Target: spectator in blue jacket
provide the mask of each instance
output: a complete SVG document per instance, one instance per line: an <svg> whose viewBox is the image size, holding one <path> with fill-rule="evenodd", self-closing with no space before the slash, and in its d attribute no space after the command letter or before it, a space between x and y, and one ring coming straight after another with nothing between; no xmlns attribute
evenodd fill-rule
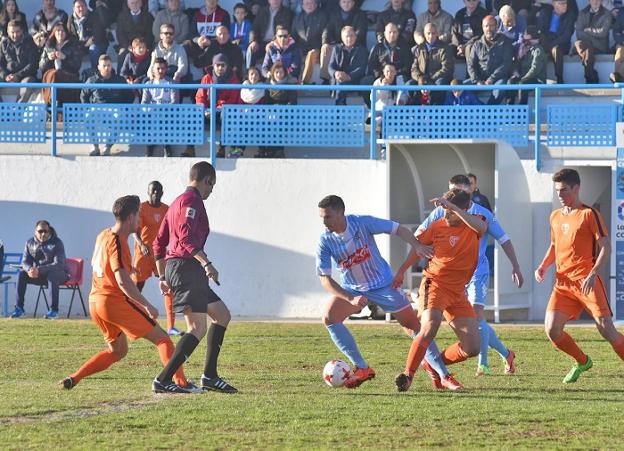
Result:
<svg viewBox="0 0 624 451"><path fill-rule="evenodd" d="M66 282L69 276L65 261L66 257L63 243L47 220L41 220L36 223L35 230L35 235L26 242L22 262L22 268L18 275L16 305L11 317L16 318L24 316L24 301L26 289L28 284L47 286L48 298L51 302L50 308L45 317L49 319L58 319L59 286Z"/></svg>
<svg viewBox="0 0 624 451"><path fill-rule="evenodd" d="M271 69L276 62L281 62L289 78L298 84L301 73L302 60L300 51L295 41L290 34L288 28L281 25L277 25L275 33L275 39L268 44L262 67L262 73L264 77L269 77Z"/></svg>
<svg viewBox="0 0 624 451"><path fill-rule="evenodd" d="M81 90L80 98L82 103L102 104L125 103L133 103L134 95L130 89L91 88L85 88ZM106 55L100 55L98 63L98 73L94 75L86 80L86 84L126 84L126 80L121 76L114 73L110 56ZM90 152L90 156L100 156L99 142L103 141L105 144L105 149L102 155L109 155L116 136L111 133L106 132L92 136L93 146ZM109 125L119 120L119 111L112 110L108 111L95 110L91 114L98 115L98 120L105 125Z"/></svg>
<svg viewBox="0 0 624 451"><path fill-rule="evenodd" d="M252 24L248 17L248 11L246 5L243 3L237 3L234 7L233 12L234 20L230 25L229 31L231 38L233 44L238 45L241 50L245 55L249 42Z"/></svg>
<svg viewBox="0 0 624 451"><path fill-rule="evenodd" d="M574 31L576 16L573 10L569 8L567 0L553 0L552 5L544 5L540 8L536 19L539 32L540 42L547 53L549 53L554 63L555 74L558 85L564 83L563 75L564 67L564 56L570 52L571 40Z"/></svg>
<svg viewBox="0 0 624 451"><path fill-rule="evenodd" d="M444 104L447 105L457 106L466 105L484 105L478 98L475 91L452 90L452 91L447 93L446 98ZM453 86L463 85L462 84L461 80L453 79L450 84Z"/></svg>
<svg viewBox="0 0 624 451"><path fill-rule="evenodd" d="M331 78L332 84L343 85L358 85L365 74L367 65L368 56L366 48L357 43L357 36L354 27L350 26L344 26L341 32L341 36L342 44L336 45L333 50L328 68ZM336 105L346 105L347 91L338 91L336 97Z"/></svg>

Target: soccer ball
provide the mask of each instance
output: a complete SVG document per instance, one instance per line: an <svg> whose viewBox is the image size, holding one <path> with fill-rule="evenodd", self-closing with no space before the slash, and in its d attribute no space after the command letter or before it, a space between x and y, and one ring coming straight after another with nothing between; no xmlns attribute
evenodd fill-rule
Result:
<svg viewBox="0 0 624 451"><path fill-rule="evenodd" d="M323 379L325 383L332 387L339 387L343 386L346 380L350 377L351 373L351 369L349 365L342 360L336 359L327 362L323 370Z"/></svg>

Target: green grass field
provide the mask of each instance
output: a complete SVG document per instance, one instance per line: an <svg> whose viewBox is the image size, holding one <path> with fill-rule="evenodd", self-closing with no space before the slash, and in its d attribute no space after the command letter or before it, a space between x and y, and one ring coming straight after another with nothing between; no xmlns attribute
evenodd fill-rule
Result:
<svg viewBox="0 0 624 451"><path fill-rule="evenodd" d="M89 449L324 448L513 448L622 448L624 441L624 365L593 328L572 328L571 333L594 359L594 367L575 384L566 387L560 382L571 366L569 358L551 348L541 327L496 327L503 340L517 352L518 372L513 376L503 376L503 364L498 356L490 352L491 377L474 378L475 360L457 365L452 369L469 390L462 393L435 392L424 372L418 372L409 393L396 393L393 378L402 369L409 343L396 325L350 325L368 362L377 370L377 378L355 390L333 389L323 383L320 372L328 359L341 357L321 324L299 324L237 322L230 326L221 355L221 375L241 390L238 395L207 394L178 396L152 395L149 384L161 366L155 349L146 341L132 343L128 357L105 372L84 380L72 391L62 391L55 384L103 346L98 329L87 321L0 320L0 449L52 448ZM203 341L186 368L188 376L197 380L202 372L205 345ZM438 340L441 348L453 342L450 330L443 326Z"/></svg>

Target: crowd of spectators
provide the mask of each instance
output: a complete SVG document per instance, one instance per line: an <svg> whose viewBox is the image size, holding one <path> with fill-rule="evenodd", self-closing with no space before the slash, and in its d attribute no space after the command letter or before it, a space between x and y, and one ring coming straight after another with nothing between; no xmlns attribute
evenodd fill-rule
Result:
<svg viewBox="0 0 624 451"><path fill-rule="evenodd" d="M382 11L375 13L362 11L360 2L353 0L245 0L232 8L231 15L214 0L205 0L200 8L187 8L183 0L74 0L70 12L57 8L54 0L41 0L41 8L31 20L22 13L16 0L5 0L0 11L0 82L64 82L118 80L127 83L188 83L193 82L218 83L311 83L316 69L323 84L348 85L421 85L476 84L492 85L546 83L546 64L552 59L557 83L564 83L563 62L565 55L578 54L587 84L600 82L595 66L596 54L614 54L614 68L609 80L624 81L624 17L616 0L591 0L579 9L576 0L549 0L545 3L527 0L463 0L464 6L453 14L444 10L440 0L427 0L427 10L416 17L407 0L390 0ZM377 96L377 104L457 104L462 97L480 101L467 91L441 92L418 91L388 91ZM257 89L246 89L245 94L221 92L217 104L237 103L296 104L296 91L267 90L260 96ZM175 103L188 96L209 109L208 91L179 92L173 97L167 88L158 88L155 92L126 90L115 97L146 103ZM528 91L514 92L494 89L486 102L492 104L528 102ZM78 100L77 90L59 90L58 103ZM102 71L102 55L116 54L116 69ZM89 90L79 95L83 102L99 103L99 90ZM35 94L34 89L20 89L17 102L29 102ZM347 91L334 91L336 105L346 105ZM463 80L454 80L458 62L467 67ZM280 155L280 149L263 149L258 155ZM367 35L370 28L375 44L367 48ZM365 103L370 107L369 91L360 91ZM240 147L230 150L230 157L242 154ZM194 148L188 147L183 155L194 156ZM43 100L50 103L50 93L43 91ZM148 156L154 153L153 147L147 150ZM172 155L169 146L163 154Z"/></svg>

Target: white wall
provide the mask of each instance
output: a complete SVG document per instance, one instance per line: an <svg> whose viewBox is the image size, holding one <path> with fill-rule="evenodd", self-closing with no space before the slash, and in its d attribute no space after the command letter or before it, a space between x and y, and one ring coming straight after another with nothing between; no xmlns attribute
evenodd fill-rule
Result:
<svg viewBox="0 0 624 451"><path fill-rule="evenodd" d="M222 285L216 288L236 316L271 317L319 317L326 297L315 274L315 248L322 226L316 205L321 198L330 193L339 194L344 198L348 211L383 216L385 211L385 162L365 160L244 160L219 162L216 190L206 203L212 230L205 250L220 272ZM4 240L8 252L22 251L24 242L33 234L35 220L48 219L64 241L68 256L82 257L90 261L95 236L114 221L110 209L116 197L137 193L144 200L148 183L155 179L162 182L165 192L163 201L168 203L184 189L189 167L197 160L181 159L90 157L2 156L0 162L0 178L3 188L0 192L0 238ZM153 278L146 286L146 296L162 309L162 303ZM27 311L32 311L36 290L32 288L27 291ZM90 274L86 274L83 292L89 293ZM62 293L61 310L67 307L66 293ZM387 251L387 240L380 240L382 252ZM84 272L91 273L89 264Z"/></svg>

